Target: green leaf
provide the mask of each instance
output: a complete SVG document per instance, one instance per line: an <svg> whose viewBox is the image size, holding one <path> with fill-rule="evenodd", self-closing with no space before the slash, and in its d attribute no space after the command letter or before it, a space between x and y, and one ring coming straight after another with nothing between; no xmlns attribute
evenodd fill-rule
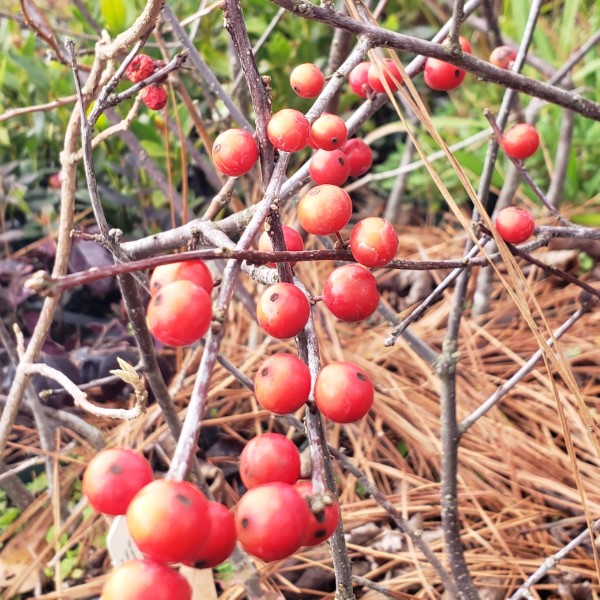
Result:
<svg viewBox="0 0 600 600"><path fill-rule="evenodd" d="M586 273L592 271L595 265L595 261L591 256L584 252L580 252L578 256L578 260L579 268L582 273Z"/></svg>
<svg viewBox="0 0 600 600"><path fill-rule="evenodd" d="M3 510L0 514L0 532L4 531L9 525L15 521L20 514L20 510L14 507L10 507Z"/></svg>
<svg viewBox="0 0 600 600"><path fill-rule="evenodd" d="M77 556L72 556L68 555L60 561L60 568L61 576L63 580L67 578L77 566L78 560Z"/></svg>
<svg viewBox="0 0 600 600"><path fill-rule="evenodd" d="M101 0L101 13L107 29L113 34L118 33L124 30L127 22L126 8L125 3L119 0Z"/></svg>
<svg viewBox="0 0 600 600"><path fill-rule="evenodd" d="M600 227L600 212L593 212L595 213L590 213L573 216L571 219L574 223L586 226L593 227Z"/></svg>

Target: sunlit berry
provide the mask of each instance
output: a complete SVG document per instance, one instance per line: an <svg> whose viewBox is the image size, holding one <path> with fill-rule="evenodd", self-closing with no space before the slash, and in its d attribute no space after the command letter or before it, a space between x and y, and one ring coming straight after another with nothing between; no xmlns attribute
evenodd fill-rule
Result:
<svg viewBox="0 0 600 600"><path fill-rule="evenodd" d="M96 511L110 515L122 515L126 513L128 505L134 496L145 486L153 481L153 471L147 460L141 455L125 448L109 448L101 451L90 461L84 473L82 483L82 489L90 504Z"/></svg>
<svg viewBox="0 0 600 600"><path fill-rule="evenodd" d="M173 263L156 267L151 277L149 286L150 294L154 296L161 288L170 283L181 280L188 280L200 287L206 290L209 295L212 293L214 282L210 271L206 264L201 260L192 260Z"/></svg>
<svg viewBox="0 0 600 600"><path fill-rule="evenodd" d="M229 129L220 134L215 140L212 149L212 159L217 169L223 174L234 177L240 176L250 171L258 159L259 154L258 147L251 133L241 129Z"/></svg>
<svg viewBox="0 0 600 600"><path fill-rule="evenodd" d="M281 560L290 556L303 545L311 519L311 513L307 502L294 487L285 483L276 482L256 487L245 493L239 501L236 512L236 529L239 541L247 552L265 561Z"/></svg>
<svg viewBox="0 0 600 600"><path fill-rule="evenodd" d="M100 600L192 600L192 590L187 580L179 572L160 562L146 558L128 561L115 568L108 576L102 588Z"/></svg>
<svg viewBox="0 0 600 600"><path fill-rule="evenodd" d="M129 504L126 516L128 528L132 538L139 549L144 555L160 562L191 562L204 544L211 526L208 514L208 501L202 492L195 486L188 482L160 479L153 482L142 488Z"/></svg>
<svg viewBox="0 0 600 600"><path fill-rule="evenodd" d="M325 78L319 67L311 63L305 63L295 67L292 71L290 77L290 84L295 93L302 98L313 98L319 95L325 84Z"/></svg>
<svg viewBox="0 0 600 600"><path fill-rule="evenodd" d="M304 293L297 287L289 283L278 283L268 287L261 295L257 303L257 320L262 329L268 334L278 339L286 339L296 336L304 329L310 315L310 305Z"/></svg>
<svg viewBox="0 0 600 600"><path fill-rule="evenodd" d="M352 202L349 195L339 187L332 185L319 185L312 189L300 199L298 206L298 216L300 224L304 230L315 235L327 235L336 233L348 223L352 213Z"/></svg>
<svg viewBox="0 0 600 600"><path fill-rule="evenodd" d="M514 206L510 206L501 210L498 214L495 221L495 226L499 234L504 241L514 244L519 244L528 240L534 232L535 226L535 221L530 212L526 209Z"/></svg>
<svg viewBox="0 0 600 600"><path fill-rule="evenodd" d="M370 217L361 220L356 224L351 233L350 240L350 247L353 257L361 264L369 268L379 267L384 265L394 258L398 248L399 242L397 234L392 224L383 219L375 217Z"/></svg>
<svg viewBox="0 0 600 600"><path fill-rule="evenodd" d="M312 141L318 148L329 151L337 149L341 147L347 139L348 135L348 131L345 122L339 116L331 114L324 114L315 120L311 127L311 137Z"/></svg>
<svg viewBox="0 0 600 600"><path fill-rule="evenodd" d="M267 127L267 135L274 147L282 151L289 152L301 151L307 145L310 133L310 124L304 115L300 112L294 109L284 109L272 115Z"/></svg>

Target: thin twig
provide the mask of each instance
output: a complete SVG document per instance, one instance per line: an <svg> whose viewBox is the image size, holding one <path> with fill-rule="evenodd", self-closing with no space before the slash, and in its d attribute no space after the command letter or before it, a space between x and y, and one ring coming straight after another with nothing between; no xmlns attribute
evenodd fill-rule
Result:
<svg viewBox="0 0 600 600"><path fill-rule="evenodd" d="M406 520L396 508L362 471L341 451L336 448L330 446L329 451L338 461L345 471L351 473L373 498L377 503L385 509L387 513L402 533L408 536L417 548L419 549L436 572L445 588L447 594L453 598L458 597L456 587L452 578L436 555L422 538L423 531L414 531Z"/></svg>
<svg viewBox="0 0 600 600"><path fill-rule="evenodd" d="M498 122L495 130L492 125L492 129L496 135L490 139L478 188L478 197L483 206L487 207L489 196L489 191L491 184L499 149L502 144L502 132L506 126L513 105L517 99L517 93L511 89L507 89L504 94L498 115ZM513 72L520 72L525 62L534 33L541 6L541 0L534 0L530 8L525 28L512 68ZM472 315L477 316L487 313L489 305L489 295L493 275L492 271L482 270L479 274L473 300ZM477 220L479 216L475 206L472 219Z"/></svg>
<svg viewBox="0 0 600 600"><path fill-rule="evenodd" d="M493 393L474 411L459 424L459 433L461 436L481 418L486 414L529 373L530 373L543 355L543 351L540 347L525 363L522 367L518 370ZM571 315L546 341L549 348L585 314L587 308L580 308Z"/></svg>
<svg viewBox="0 0 600 600"><path fill-rule="evenodd" d="M457 482L459 437L456 414L456 367L458 360L458 339L460 323L465 303L470 271L466 269L458 278L454 294L441 356L436 369L441 385L440 397L441 465L441 487L440 491L441 517L445 546L452 573L456 582L458 597L462 600L478 600L478 595L473 583L464 555L464 550L461 538L461 530L458 501L458 487Z"/></svg>
<svg viewBox="0 0 600 600"><path fill-rule="evenodd" d="M463 52L459 41L460 29L465 18L464 9L464 0L454 0L453 12L451 22L450 32L448 36L449 47L452 52L459 55Z"/></svg>
<svg viewBox="0 0 600 600"><path fill-rule="evenodd" d="M190 463L194 455L206 406L209 385L219 348L225 329L224 324L226 313L232 298L240 267L239 261L229 259L224 272L223 279L213 313L214 319L207 338L206 345L196 377L182 430L168 474L171 479L183 479L188 471ZM244 250L248 248L267 215L273 200L279 193L281 184L290 155L282 152L266 192L251 220L235 248Z"/></svg>
<svg viewBox="0 0 600 600"><path fill-rule="evenodd" d="M143 383L136 387L136 403L132 409L116 409L97 406L88 400L86 394L64 374L56 369L47 365L39 363L35 363L27 365L26 372L29 376L37 374L47 378L52 379L58 383L72 396L75 403L77 405L91 414L102 417L124 420L132 420L138 418L144 411L147 395L143 387Z"/></svg>
<svg viewBox="0 0 600 600"><path fill-rule="evenodd" d="M590 528L586 529L560 550L545 559L543 563L527 580L508 600L518 600L531 597L529 590L534 584L548 574L550 570L556 567L562 559L566 557L569 553L590 538ZM596 520L591 528L591 532L596 532L600 527L600 520Z"/></svg>
<svg viewBox="0 0 600 600"><path fill-rule="evenodd" d="M239 109L233 102L231 98L225 91L216 77L213 72L201 57L195 46L189 39L169 5L165 1L163 12L174 33L184 48L188 51L190 61L201 76L206 82L211 92L224 103L233 118L239 126L253 133L254 129L251 124Z"/></svg>
<svg viewBox="0 0 600 600"><path fill-rule="evenodd" d="M398 337L403 334L407 327L418 319L426 312L428 308L440 298L443 293L456 279L464 269L464 267L459 267L448 274L434 290L406 317L391 331L389 336L384 341L384 346L390 346L394 345ZM481 239L481 246L473 246L464 259L470 259L476 256L480 252L481 247L485 246L489 239L487 236Z"/></svg>
<svg viewBox="0 0 600 600"><path fill-rule="evenodd" d="M511 161L522 177L529 185L536 195L551 214L564 225L570 227L574 225L571 222L560 214L556 207L551 204L541 189L533 179L524 166L522 160L509 157ZM502 134L494 116L488 109L484 109L484 113L491 125L499 144L502 144Z"/></svg>
<svg viewBox="0 0 600 600"><path fill-rule="evenodd" d="M262 79L255 61L253 51L249 41L241 6L240 0L225 0L223 8L225 26L233 42L237 57L240 62L252 100L256 121L256 136L258 144L263 177L263 186L267 185L273 172L274 156L273 147L267 136L267 125L271 115L271 99Z"/></svg>
<svg viewBox="0 0 600 600"><path fill-rule="evenodd" d="M549 204L559 209L562 200L572 146L575 120L572 111L566 110L563 113L554 163L554 170L552 174L549 188L546 195Z"/></svg>

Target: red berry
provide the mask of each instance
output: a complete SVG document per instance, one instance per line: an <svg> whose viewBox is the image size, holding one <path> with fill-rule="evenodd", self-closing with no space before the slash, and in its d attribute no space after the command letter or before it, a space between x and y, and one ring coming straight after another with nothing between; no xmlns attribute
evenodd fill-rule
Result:
<svg viewBox="0 0 600 600"><path fill-rule="evenodd" d="M348 131L345 122L339 116L331 114L324 114L316 119L312 125L311 130L311 138L318 148L329 151L337 149L341 147L347 139L348 135Z"/></svg>
<svg viewBox="0 0 600 600"><path fill-rule="evenodd" d="M339 187L332 185L320 185L315 187L300 199L298 206L298 216L300 224L304 230L315 235L326 235L333 234L342 229L348 222L352 213L352 202L349 195Z"/></svg>
<svg viewBox="0 0 600 600"><path fill-rule="evenodd" d="M214 284L210 270L202 260L191 260L158 266L154 271L150 280L149 290L152 297L164 286L175 281L183 280L187 280L204 289L210 295L212 292Z"/></svg>
<svg viewBox="0 0 600 600"><path fill-rule="evenodd" d="M289 152L301 151L307 145L310 133L310 124L304 115L299 111L292 109L284 109L272 115L267 127L267 135L274 147L282 151Z"/></svg>
<svg viewBox="0 0 600 600"><path fill-rule="evenodd" d="M382 218L370 217L361 220L356 224L351 233L350 240L350 248L353 256L359 263L367 267L381 267L393 259L396 254L399 243L398 237L392 224Z"/></svg>
<svg viewBox="0 0 600 600"><path fill-rule="evenodd" d="M280 560L289 556L298 550L303 543L309 526L311 516L308 504L290 484L275 482L251 489L240 499L236 513L236 529L239 541L247 552L265 561Z"/></svg>
<svg viewBox="0 0 600 600"><path fill-rule="evenodd" d="M491 64L501 68L507 69L511 68L513 63L516 58L516 51L509 46L499 46L494 49L490 55L489 61Z"/></svg>
<svg viewBox="0 0 600 600"><path fill-rule="evenodd" d="M258 159L259 154L258 147L251 133L241 129L229 129L222 133L215 139L212 150L212 159L217 169L223 174L234 177L240 176L250 171Z"/></svg>
<svg viewBox="0 0 600 600"><path fill-rule="evenodd" d="M132 538L141 552L146 556L158 561L167 563L176 562L190 562L197 556L206 540L211 527L208 510L208 500L198 488L187 482L162 479L148 484L133 498L127 510L127 525Z"/></svg>
<svg viewBox="0 0 600 600"><path fill-rule="evenodd" d="M424 81L431 89L441 91L448 91L454 89L460 85L466 76L466 71L451 64L435 58L430 57L426 61L424 71Z"/></svg>
<svg viewBox="0 0 600 600"><path fill-rule="evenodd" d="M286 339L296 336L304 329L310 315L310 305L304 293L291 283L278 283L268 287L262 294L257 302L257 318L260 326L266 333L278 339Z"/></svg>
<svg viewBox="0 0 600 600"><path fill-rule="evenodd" d="M298 232L292 228L286 225L282 225L285 247L289 251L302 251L304 248L304 243L302 238ZM258 244L258 250L262 252L273 252L272 240L269 234L266 230L260 236ZM270 262L266 266L272 267L276 267L276 263ZM293 266L297 263L291 261L290 265Z"/></svg>
<svg viewBox="0 0 600 600"><path fill-rule="evenodd" d="M100 600L192 600L192 590L186 579L177 571L161 563L148 559L141 560L137 559L126 562L116 568L107 578L102 589Z"/></svg>
<svg viewBox="0 0 600 600"><path fill-rule="evenodd" d="M311 387L311 377L308 367L302 360L290 354L279 353L273 355L265 360L256 372L254 383L254 391L258 402L266 409L276 414L282 414L293 413L304 405L308 399Z"/></svg>
<svg viewBox="0 0 600 600"><path fill-rule="evenodd" d="M348 322L356 322L366 319L374 313L379 303L380 298L376 280L372 273L359 265L349 264L334 269L325 282L323 294L323 302L327 307L338 319Z"/></svg>
<svg viewBox="0 0 600 600"><path fill-rule="evenodd" d="M161 288L151 299L147 308L147 316L149 327L153 336L164 344L174 346L185 346L198 341L207 331L212 318L212 308L211 299L207 292L190 281L180 280L168 284Z"/></svg>
<svg viewBox="0 0 600 600"><path fill-rule="evenodd" d="M100 451L90 462L84 473L82 483L82 489L90 504L96 511L110 515L122 515L126 513L128 505L134 496L145 486L153 481L153 471L147 460L142 456L130 450L121 448L111 448Z"/></svg>
<svg viewBox="0 0 600 600"><path fill-rule="evenodd" d="M292 484L300 478L300 454L294 443L283 435L276 433L266 433L252 438L245 446L240 456L240 476L245 486L249 489L268 483L277 481Z"/></svg>
<svg viewBox="0 0 600 600"><path fill-rule="evenodd" d="M309 172L312 179L316 184L321 185L328 184L338 186L342 185L347 179L350 171L350 167L345 154L342 150L337 149L332 151L321 150L317 150L310 160L309 168Z"/></svg>
<svg viewBox="0 0 600 600"><path fill-rule="evenodd" d="M290 85L297 95L303 98L313 98L319 95L325 84L325 78L319 67L311 63L305 63L295 67L290 76Z"/></svg>
<svg viewBox="0 0 600 600"><path fill-rule="evenodd" d="M315 513L311 511L311 519L303 545L308 546L313 546L327 540L336 530L339 519L339 506L334 499L333 504L325 506L324 510ZM313 495L313 486L311 481L304 480L297 482L294 486L303 498L308 499Z"/></svg>
<svg viewBox="0 0 600 600"><path fill-rule="evenodd" d="M383 81L384 79L392 93L396 91L403 80L399 67L395 63L392 59L387 58L380 62L371 64L368 71L368 82L370 86L375 92L382 93L386 92Z"/></svg>
<svg viewBox="0 0 600 600"><path fill-rule="evenodd" d="M155 71L155 62L151 57L145 54L139 54L133 59L124 72L125 77L133 83L137 83L152 75Z"/></svg>
<svg viewBox="0 0 600 600"><path fill-rule="evenodd" d="M341 148L345 155L350 170L349 175L353 177L357 177L366 173L370 168L372 164L373 156L371 149L362 139L354 138L353 139L347 140Z"/></svg>
<svg viewBox="0 0 600 600"><path fill-rule="evenodd" d="M318 409L329 419L338 423L348 423L356 421L366 415L372 405L374 396L374 386L365 371L353 363L347 362L334 362L323 368L318 374L315 385L315 399Z"/></svg>
<svg viewBox="0 0 600 600"><path fill-rule="evenodd" d="M523 160L533 155L537 150L539 146L540 140L538 132L532 125L525 123L520 123L515 125L506 132L503 137L503 145L506 153L510 158Z"/></svg>
<svg viewBox="0 0 600 600"><path fill-rule="evenodd" d="M469 41L465 37L461 36L459 36L459 43L463 52L468 54L472 54L472 47Z"/></svg>
<svg viewBox="0 0 600 600"><path fill-rule="evenodd" d="M155 85L154 84L146 87L141 91L141 96L143 101L150 110L161 110L166 106L168 98L165 88L161 84Z"/></svg>
<svg viewBox="0 0 600 600"><path fill-rule="evenodd" d="M354 93L363 98L367 98L373 91L369 83L368 76L368 72L371 64L369 61L365 61L358 64L350 73L348 81L350 87Z"/></svg>
<svg viewBox="0 0 600 600"><path fill-rule="evenodd" d="M211 522L209 534L206 540L198 554L194 556L192 563L195 568L201 569L214 567L222 563L229 558L235 547L237 538L236 534L234 517L230 510L224 505L219 502L208 501L208 520Z"/></svg>
<svg viewBox="0 0 600 600"><path fill-rule="evenodd" d="M495 224L497 231L504 241L514 244L519 244L528 240L533 233L535 228L535 220L528 210L514 206L510 206L501 210L496 217Z"/></svg>

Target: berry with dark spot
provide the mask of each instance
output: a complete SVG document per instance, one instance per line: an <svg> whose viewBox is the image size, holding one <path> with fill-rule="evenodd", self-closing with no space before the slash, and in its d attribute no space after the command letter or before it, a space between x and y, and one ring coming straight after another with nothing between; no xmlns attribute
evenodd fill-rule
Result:
<svg viewBox="0 0 600 600"><path fill-rule="evenodd" d="M160 479L146 486L133 498L127 510L127 525L132 538L139 549L146 556L163 563L182 562L191 562L198 555L207 539L211 528L208 501L202 492L195 486L188 482Z"/></svg>
<svg viewBox="0 0 600 600"><path fill-rule="evenodd" d="M101 451L90 461L84 473L82 483L82 489L90 504L96 511L109 515L124 515L132 499L139 491L153 480L153 472L151 466L143 456L125 448L110 448Z"/></svg>
<svg viewBox="0 0 600 600"><path fill-rule="evenodd" d="M236 513L236 530L239 541L247 552L265 561L281 560L293 554L303 545L311 517L311 513L307 502L294 487L286 483L274 482L251 489L239 501Z"/></svg>
<svg viewBox="0 0 600 600"><path fill-rule="evenodd" d="M145 54L138 54L131 62L126 69L124 75L133 83L137 83L152 75L155 71L156 66L154 60L149 56Z"/></svg>
<svg viewBox="0 0 600 600"><path fill-rule="evenodd" d="M353 422L365 416L373 403L374 395L374 386L366 372L355 363L340 361L328 364L319 373L316 380L314 394L317 407L328 419L338 423L348 423Z"/></svg>

